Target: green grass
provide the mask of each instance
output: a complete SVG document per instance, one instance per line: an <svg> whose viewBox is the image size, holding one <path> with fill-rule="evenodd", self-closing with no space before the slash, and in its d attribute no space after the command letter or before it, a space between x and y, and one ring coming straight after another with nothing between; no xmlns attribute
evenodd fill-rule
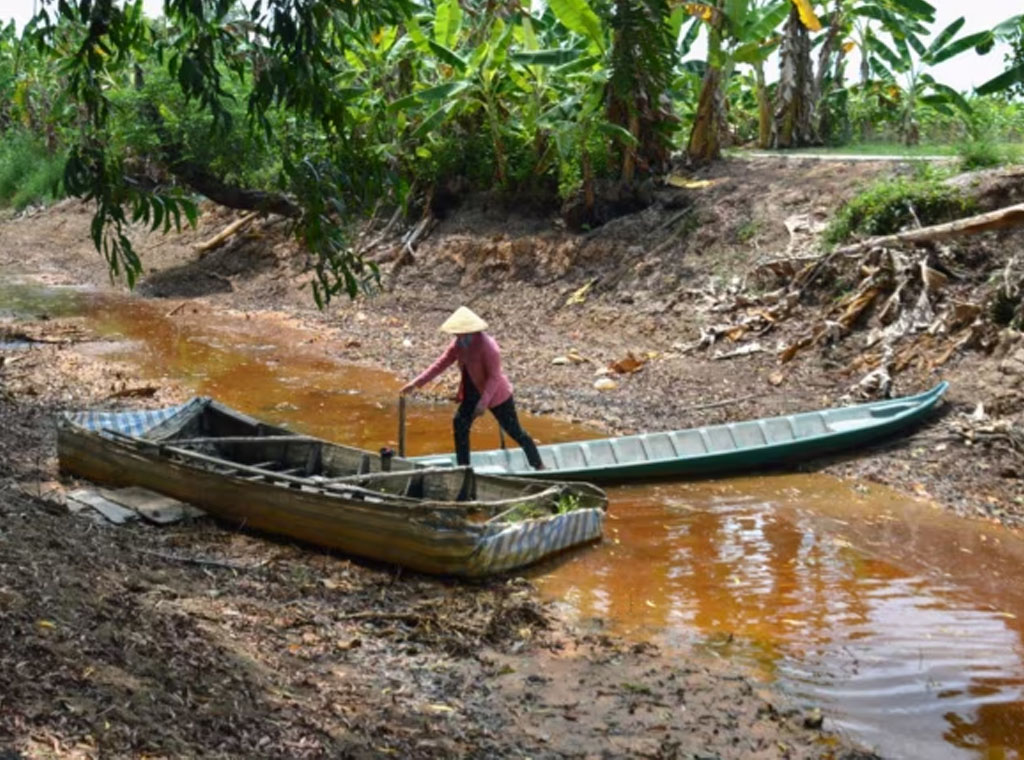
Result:
<svg viewBox="0 0 1024 768"><path fill-rule="evenodd" d="M823 235L824 242L832 247L854 236L870 236L891 234L908 227L927 226L970 215L974 209L974 202L962 192L942 183L945 172L923 165L913 177L899 176L875 181L841 207Z"/></svg>
<svg viewBox="0 0 1024 768"><path fill-rule="evenodd" d="M24 132L11 132L0 138L0 206L11 207L19 211L30 205L53 202L63 196L61 181L63 176L64 156L51 154L41 142Z"/></svg>

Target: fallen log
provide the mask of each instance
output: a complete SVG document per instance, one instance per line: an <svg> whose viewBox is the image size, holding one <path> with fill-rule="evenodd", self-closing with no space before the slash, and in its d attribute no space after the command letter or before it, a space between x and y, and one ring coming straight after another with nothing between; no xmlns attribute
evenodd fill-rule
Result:
<svg viewBox="0 0 1024 768"><path fill-rule="evenodd" d="M223 243L233 235L250 223L261 214L259 211L254 211L238 219L230 224L213 237L206 241L195 245L195 249L198 253L202 254L218 246Z"/></svg>
<svg viewBox="0 0 1024 768"><path fill-rule="evenodd" d="M872 238L832 251L829 256L848 256L878 247L887 247L904 244L915 244L948 239L965 235L971 235L996 230L1024 226L1024 204L1020 204L945 223Z"/></svg>

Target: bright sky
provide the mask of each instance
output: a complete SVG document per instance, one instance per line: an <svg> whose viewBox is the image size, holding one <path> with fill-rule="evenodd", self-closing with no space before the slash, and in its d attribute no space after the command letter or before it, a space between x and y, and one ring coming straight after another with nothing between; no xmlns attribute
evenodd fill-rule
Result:
<svg viewBox="0 0 1024 768"><path fill-rule="evenodd" d="M935 32L942 29L961 15L965 15L967 20L960 34L967 34L991 28L1007 18L1024 11L1024 4L1019 0L975 0L971 3L966 3L961 0L928 0L937 10ZM987 56L981 57L970 51L938 66L931 72L936 79L958 90L966 91L1004 71L1003 55L1009 48L1004 44L996 46ZM42 0L0 0L0 19L5 23L12 18L20 25L26 23ZM145 11L151 15L160 15L163 0L144 0ZM855 59L847 70L854 78L857 71L857 63ZM692 53L700 55L696 48Z"/></svg>

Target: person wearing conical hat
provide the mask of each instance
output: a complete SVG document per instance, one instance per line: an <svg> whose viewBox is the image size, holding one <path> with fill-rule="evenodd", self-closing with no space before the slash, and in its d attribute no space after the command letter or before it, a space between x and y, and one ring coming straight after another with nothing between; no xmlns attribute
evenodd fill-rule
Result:
<svg viewBox="0 0 1024 768"><path fill-rule="evenodd" d="M445 351L425 370L401 388L402 395L427 384L453 364L458 363L461 373L460 387L456 399L460 403L453 419L453 425L457 464L470 465L470 431L473 421L489 409L507 434L522 447L531 466L541 471L544 467L535 443L519 423L514 403L512 386L502 369L500 350L495 340L485 332L487 323L466 306L460 306L439 328L455 337Z"/></svg>

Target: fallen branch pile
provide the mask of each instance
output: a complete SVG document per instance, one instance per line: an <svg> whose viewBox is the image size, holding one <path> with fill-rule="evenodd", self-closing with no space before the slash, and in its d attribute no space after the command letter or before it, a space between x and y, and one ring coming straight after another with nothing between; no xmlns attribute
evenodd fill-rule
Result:
<svg viewBox="0 0 1024 768"><path fill-rule="evenodd" d="M860 376L854 389L866 396L887 396L894 376L911 367L927 372L945 364L959 351L970 348L991 351L998 344L1003 327L1024 325L1024 270L1016 256L997 262L990 256L983 268L965 273L959 251L937 241L1024 225L1024 205L1015 205L978 216L868 240L811 257L791 250L757 266L751 275L762 282L785 282L776 290L756 296L745 291L745 281L735 281L723 290L698 292L696 297L706 313L728 315L728 321L703 328L699 339L682 350L709 349L722 340L736 344L751 336L761 337L786 325L790 338L777 343L778 363L787 364L805 349L838 345L856 330L866 332L843 372ZM741 350L712 352L711 359L724 359L756 349L749 341ZM809 319L813 296L826 296L826 303ZM833 300L838 285L851 287Z"/></svg>

